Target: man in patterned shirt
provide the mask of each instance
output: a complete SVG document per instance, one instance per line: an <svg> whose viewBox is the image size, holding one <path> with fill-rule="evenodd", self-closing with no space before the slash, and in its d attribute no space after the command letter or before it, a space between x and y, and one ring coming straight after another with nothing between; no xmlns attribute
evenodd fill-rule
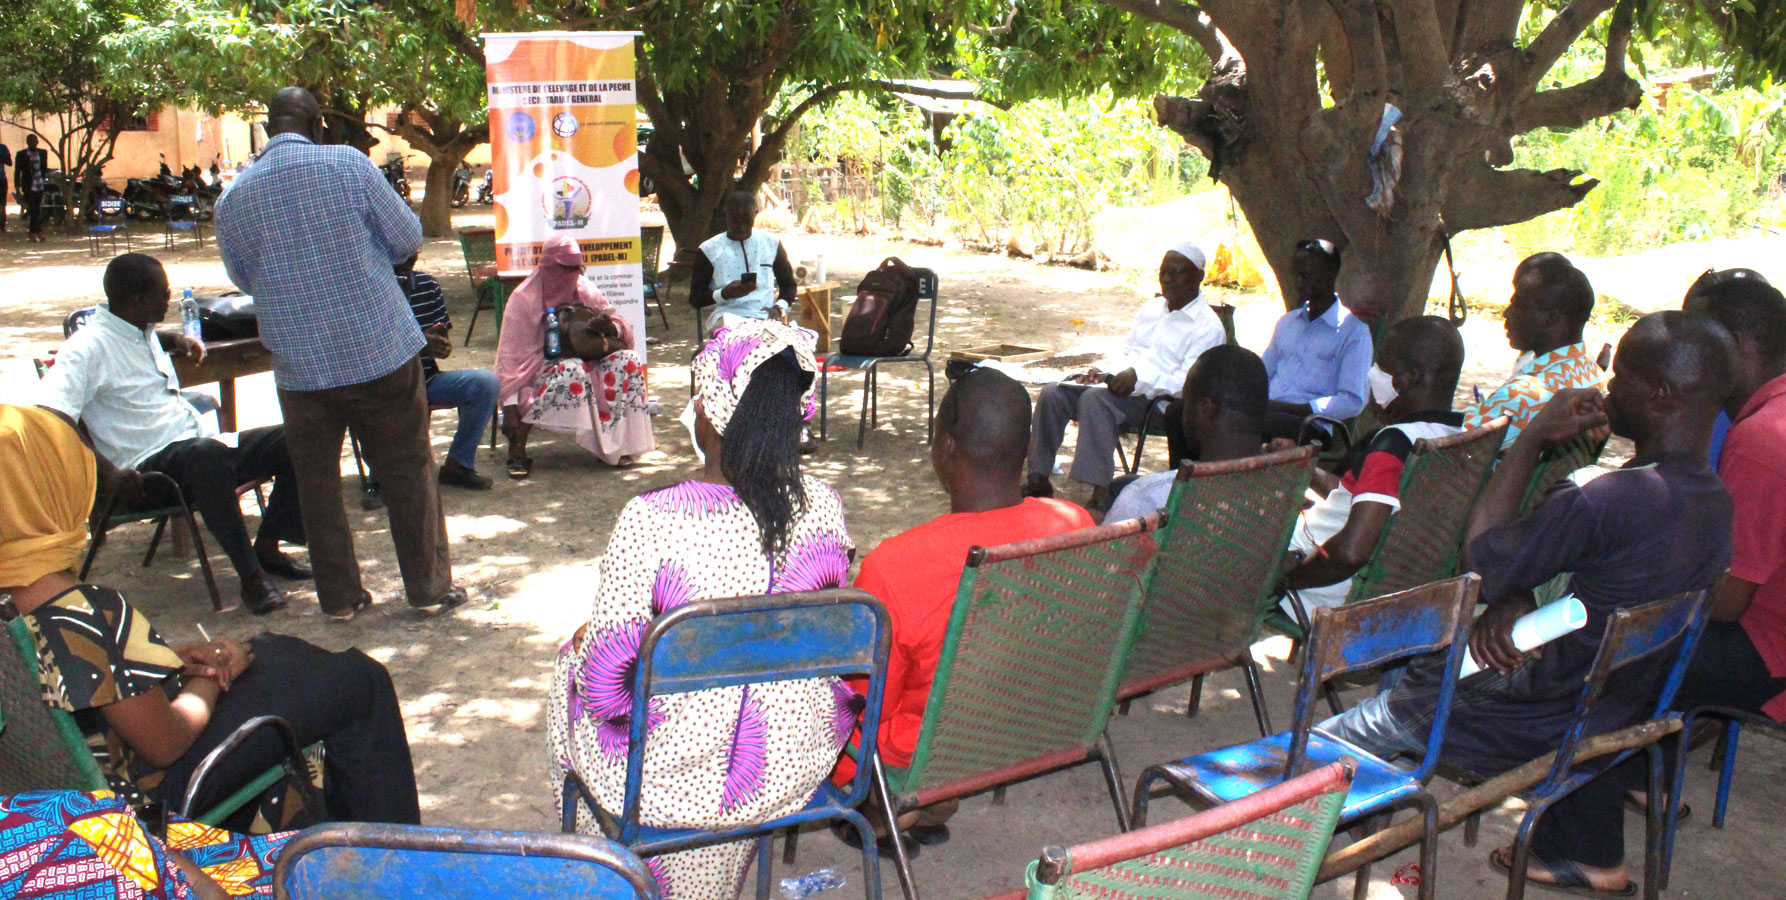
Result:
<svg viewBox="0 0 1786 900"><path fill-rule="evenodd" d="M1558 390L1599 386L1603 376L1583 342L1583 329L1594 307L1595 295L1588 278L1561 254L1548 252L1530 256L1519 264L1513 276L1514 293L1503 315L1509 345L1522 354L1511 377L1466 413L1465 429L1478 427L1503 415L1510 419L1503 446L1510 447L1527 424Z"/></svg>
<svg viewBox="0 0 1786 900"><path fill-rule="evenodd" d="M364 154L346 146L318 146L322 120L317 100L304 88L282 89L270 103L266 130L270 139L255 162L218 202L215 214L216 237L231 281L255 297L261 339L272 353L276 385L287 428L287 442L303 498L302 510L321 607L333 620L346 621L373 600L362 584L340 491L340 455L345 430L352 429L373 472L385 488L391 534L409 603L427 616L463 604L467 595L452 584L448 545L428 431L429 416L419 355L426 342L391 268L415 255L423 243L420 222Z"/></svg>

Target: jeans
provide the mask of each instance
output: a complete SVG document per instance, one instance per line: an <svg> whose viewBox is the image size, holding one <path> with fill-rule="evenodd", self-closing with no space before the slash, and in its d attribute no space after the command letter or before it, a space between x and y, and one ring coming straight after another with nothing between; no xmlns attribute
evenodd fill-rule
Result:
<svg viewBox="0 0 1786 900"><path fill-rule="evenodd" d="M466 468L474 468L476 453L486 427L496 408L499 380L491 370L462 370L440 371L426 382L427 403L432 407L453 407L458 411L458 425L447 456Z"/></svg>
<svg viewBox="0 0 1786 900"><path fill-rule="evenodd" d="M1388 705L1389 692L1385 690L1330 718L1316 726L1317 730L1367 751L1383 760L1388 760L1398 755L1422 756L1426 749L1426 739L1404 726L1390 712Z"/></svg>

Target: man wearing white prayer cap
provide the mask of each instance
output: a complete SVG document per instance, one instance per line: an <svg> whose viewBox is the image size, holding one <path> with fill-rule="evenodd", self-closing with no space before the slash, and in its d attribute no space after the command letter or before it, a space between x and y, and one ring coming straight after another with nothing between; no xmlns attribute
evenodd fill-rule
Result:
<svg viewBox="0 0 1786 900"><path fill-rule="evenodd" d="M1312 413L1343 421L1358 415L1369 398L1373 351L1369 328L1363 321L1353 317L1336 294L1335 286L1341 267L1341 252L1331 241L1312 239L1299 242L1293 257L1294 285L1284 295L1286 312L1276 324L1269 344L1262 356L1270 382L1270 404L1265 423L1265 437L1300 440L1304 419ZM1379 398L1379 405L1387 404L1388 398Z"/></svg>
<svg viewBox="0 0 1786 900"><path fill-rule="evenodd" d="M1119 356L1079 376L1044 388L1038 400L1032 432L1026 493L1032 496L1053 496L1051 477L1068 422L1078 421L1076 448L1069 476L1094 488L1088 506L1098 510L1107 507L1114 470L1113 454L1122 425L1140 425L1148 408L1179 396L1188 369L1204 351L1225 342L1225 332L1217 315L1200 296L1207 255L1199 245L1188 241L1174 246L1163 255L1159 273L1160 294L1141 307Z"/></svg>

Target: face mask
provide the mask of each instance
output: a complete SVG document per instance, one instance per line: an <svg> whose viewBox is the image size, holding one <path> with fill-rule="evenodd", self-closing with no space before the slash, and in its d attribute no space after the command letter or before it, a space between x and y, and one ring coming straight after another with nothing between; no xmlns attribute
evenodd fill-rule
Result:
<svg viewBox="0 0 1786 900"><path fill-rule="evenodd" d="M1393 379L1391 375L1373 364L1368 373L1368 380L1371 398L1379 408L1386 408L1398 395L1393 385Z"/></svg>

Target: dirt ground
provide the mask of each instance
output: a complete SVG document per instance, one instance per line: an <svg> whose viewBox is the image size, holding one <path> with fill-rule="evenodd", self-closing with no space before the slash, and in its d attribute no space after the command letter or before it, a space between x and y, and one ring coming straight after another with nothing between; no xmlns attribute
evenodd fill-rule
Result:
<svg viewBox="0 0 1786 900"><path fill-rule="evenodd" d="M426 821L440 825L537 830L554 828L543 706L555 651L586 615L610 526L627 498L687 477L696 469L690 441L674 419L686 402L692 320L680 286L671 289L666 330L653 311L647 330L663 340L650 350L659 447L628 471L609 470L567 440L543 434L534 447L535 475L525 483L501 479L500 457L483 450L479 467L499 480L490 493L443 490L456 577L473 594L470 606L441 620L418 621L404 607L383 512L361 513L350 478L346 502L367 585L381 603L346 626L327 624L305 584L294 585L291 606L265 618L209 611L194 560L165 550L146 571L138 565L151 531L146 525L119 528L98 560L91 579L123 588L171 640L194 639L200 622L212 633L244 637L265 629L294 634L330 648L359 647L389 665L403 703ZM937 319L937 366L954 349L1000 342L1036 345L1068 357L1117 348L1152 273L1084 271L873 238L798 235L787 238L795 259L824 254L832 277L849 285L887 254L938 270L943 288ZM864 553L885 538L946 511L946 500L928 470L922 366L892 368L881 382L881 422L858 453L853 442L861 377L839 374L832 382L830 438L806 465L841 491L855 541ZM1046 844L1071 844L1113 832L1114 818L1095 767L1079 767L1014 786L1001 806L988 793L965 801L950 844L926 849L915 863L922 888L935 898L968 898L1020 886L1023 867ZM1684 827L1672 897L1778 897L1779 862L1764 829L1766 806L1779 807L1785 758L1774 741L1750 739L1740 767L1731 829L1710 832L1712 775L1693 765L1687 796L1702 812ZM56 346L65 312L97 300L106 253L92 257L82 239L57 236L47 245L27 245L16 228L0 235L0 399L32 403L35 378L30 362ZM1111 729L1127 778L1152 763L1246 739L1254 729L1238 676L1213 675L1200 716L1184 719L1185 688L1156 694L1114 721ZM467 347L471 297L456 239L429 240L419 267L438 276L449 295L458 347L447 367L488 366L496 331L487 312ZM1498 897L1503 880L1486 865L1485 851L1510 837L1518 811L1503 808L1489 816L1481 847L1464 848L1459 830L1442 836L1440 897ZM1498 384L1514 360L1495 315L1477 315L1464 327L1470 353L1460 394ZM148 251L165 261L174 287L222 287L227 283L214 247L163 249L156 233ZM1270 638L1254 649L1267 666L1268 699L1280 724L1289 720L1296 674L1283 663L1287 642ZM1238 305L1241 343L1260 350L1281 307L1275 296L1215 293ZM850 851L828 835L810 834L794 874L822 864L842 866L854 895L859 879ZM240 384L241 428L280 420L270 374ZM1414 896L1405 866L1417 858L1411 849L1376 867L1370 896ZM455 422L445 413L434 418L433 442L443 454ZM1595 321L1589 345L1616 340L1617 326ZM1632 860L1641 859L1641 818L1627 821ZM212 553L223 591L237 590L223 556ZM1165 465L1163 441L1149 442L1148 468ZM1344 897L1349 880L1319 888L1319 897ZM489 223L474 210L454 219L458 226ZM1177 807L1167 799L1154 807L1156 822Z"/></svg>

